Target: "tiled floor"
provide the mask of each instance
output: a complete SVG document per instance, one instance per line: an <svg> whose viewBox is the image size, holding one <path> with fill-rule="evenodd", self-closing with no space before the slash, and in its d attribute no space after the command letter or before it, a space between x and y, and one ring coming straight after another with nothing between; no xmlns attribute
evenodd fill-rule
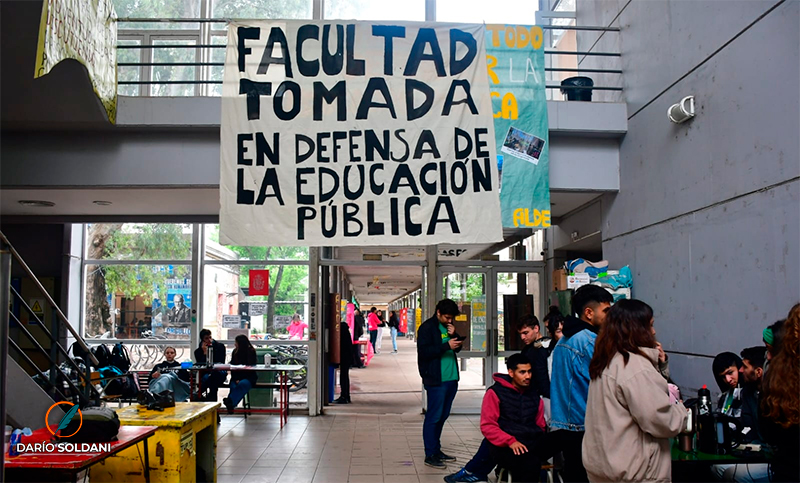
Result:
<svg viewBox="0 0 800 483"><path fill-rule="evenodd" d="M438 470L425 466L422 438L422 416L417 414L393 415L366 415L330 415L315 417L291 416L288 424L281 430L277 416L258 415L249 417L246 421L240 416L224 416L220 426L217 452L218 482L223 483L441 483L444 475L457 470L475 453L481 439L478 416L450 416L442 437L443 450L457 457L458 461L446 470Z"/></svg>

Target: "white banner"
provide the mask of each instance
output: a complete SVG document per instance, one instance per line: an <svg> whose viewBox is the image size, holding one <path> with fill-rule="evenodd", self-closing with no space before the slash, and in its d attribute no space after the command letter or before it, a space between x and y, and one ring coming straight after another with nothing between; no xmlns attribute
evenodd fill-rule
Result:
<svg viewBox="0 0 800 483"><path fill-rule="evenodd" d="M230 24L224 78L221 122L220 239L223 244L285 246L410 245L493 243L502 240L495 139L485 51L483 25L340 21L255 21Z"/></svg>
<svg viewBox="0 0 800 483"><path fill-rule="evenodd" d="M117 30L112 0L44 0L38 38L35 78L41 77L49 73L54 66L65 59L75 59L86 67L94 90L104 107L111 123L115 123L117 104L117 75L116 56Z"/></svg>

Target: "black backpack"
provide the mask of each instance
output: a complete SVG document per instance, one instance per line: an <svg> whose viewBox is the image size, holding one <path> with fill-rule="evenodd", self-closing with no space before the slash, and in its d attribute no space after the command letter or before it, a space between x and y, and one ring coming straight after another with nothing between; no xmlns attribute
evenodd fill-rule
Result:
<svg viewBox="0 0 800 483"><path fill-rule="evenodd" d="M67 440L70 442L87 443L95 443L106 442L115 440L118 434L120 423L117 413L109 408L95 407L81 410L82 416L82 426L81 423L81 417L76 414L66 427L58 434L69 435L79 431Z"/></svg>
<svg viewBox="0 0 800 483"><path fill-rule="evenodd" d="M105 388L105 394L111 396L119 396L123 398L135 398L141 389L138 380L138 375L134 373L130 373L122 377L118 377L113 379L108 382Z"/></svg>
<svg viewBox="0 0 800 483"><path fill-rule="evenodd" d="M94 355L98 362L96 366L98 368L102 368L110 365L111 353L108 348L105 344L100 344L91 349L93 355Z"/></svg>
<svg viewBox="0 0 800 483"><path fill-rule="evenodd" d="M110 356L109 364L118 368L123 372L127 372L130 368L131 364L130 357L126 347L124 347L122 343L119 342L115 344Z"/></svg>

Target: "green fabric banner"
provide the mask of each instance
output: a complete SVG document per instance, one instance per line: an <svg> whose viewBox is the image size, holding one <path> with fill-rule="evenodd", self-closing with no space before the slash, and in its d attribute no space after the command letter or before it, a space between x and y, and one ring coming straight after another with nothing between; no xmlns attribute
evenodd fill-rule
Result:
<svg viewBox="0 0 800 483"><path fill-rule="evenodd" d="M543 31L539 26L487 25L487 64L489 72L498 160L501 181L500 194L503 227L510 227L542 229L550 226L549 166L549 130L545 86Z"/></svg>

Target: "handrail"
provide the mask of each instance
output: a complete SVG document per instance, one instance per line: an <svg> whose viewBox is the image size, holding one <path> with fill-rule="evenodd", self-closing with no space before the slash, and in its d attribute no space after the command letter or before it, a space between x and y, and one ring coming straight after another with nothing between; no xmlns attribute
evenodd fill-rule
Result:
<svg viewBox="0 0 800 483"><path fill-rule="evenodd" d="M91 352L81 336L74 329L67 318L38 279L19 254L10 243L7 237L0 230L0 241L9 250L39 291L46 299L56 313L58 317L66 327L70 334L74 337L76 342L84 351L88 352L90 361L96 366L100 363ZM7 310L7 307L2 309Z"/></svg>

